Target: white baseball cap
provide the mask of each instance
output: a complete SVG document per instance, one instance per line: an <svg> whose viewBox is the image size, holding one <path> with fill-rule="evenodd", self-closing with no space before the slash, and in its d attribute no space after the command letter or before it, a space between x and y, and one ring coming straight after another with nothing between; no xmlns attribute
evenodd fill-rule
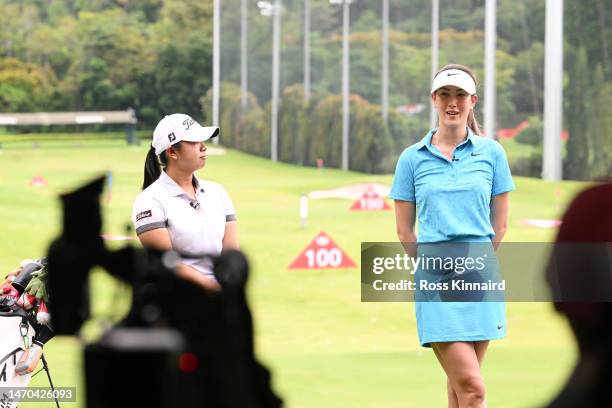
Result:
<svg viewBox="0 0 612 408"><path fill-rule="evenodd" d="M431 93L433 93L440 88L447 86L455 86L461 88L469 94L472 95L476 94L476 86L475 82L469 74L462 70L456 69L449 69L438 73L434 78Z"/></svg>
<svg viewBox="0 0 612 408"><path fill-rule="evenodd" d="M167 115L158 123L153 133L153 138L152 145L155 150L155 154L158 155L165 151L166 149L180 141L202 142L219 135L219 127L203 127L188 115L184 114L176 113L175 114Z"/></svg>

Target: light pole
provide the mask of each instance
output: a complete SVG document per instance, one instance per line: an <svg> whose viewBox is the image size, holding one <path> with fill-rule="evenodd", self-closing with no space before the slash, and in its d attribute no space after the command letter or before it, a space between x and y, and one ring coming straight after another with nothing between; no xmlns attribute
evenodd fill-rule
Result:
<svg viewBox="0 0 612 408"><path fill-rule="evenodd" d="M545 69L544 104L544 129L543 152L543 179L551 181L561 180L562 176L561 150L560 137L562 129L562 98L563 58L563 0L547 0L545 18Z"/></svg>
<svg viewBox="0 0 612 408"><path fill-rule="evenodd" d="M246 111L247 105L248 81L248 49L247 44L248 22L248 13L247 0L241 0L241 60L240 58L241 66L241 108L243 112Z"/></svg>
<svg viewBox="0 0 612 408"><path fill-rule="evenodd" d="M350 12L350 5L354 0L330 0L331 5L341 4L343 8L343 45L342 68L342 153L342 170L349 170L349 97L350 87L349 46L349 34Z"/></svg>
<svg viewBox="0 0 612 408"><path fill-rule="evenodd" d="M271 110L271 160L275 163L278 159L278 102L279 96L280 40L281 19L280 18L282 6L280 0L275 0L274 4L266 1L258 1L258 6L262 15L273 17L273 38L272 73L272 87Z"/></svg>
<svg viewBox="0 0 612 408"><path fill-rule="evenodd" d="M388 90L389 68L389 4L388 0L383 0L382 9L383 30L382 37L383 46L382 59L382 81L381 100L383 120L387 123L388 115Z"/></svg>
<svg viewBox="0 0 612 408"><path fill-rule="evenodd" d="M431 36L432 40L431 49L431 78L433 79L438 70L439 59L438 55L439 47L439 0L432 0L432 13ZM434 128L437 124L436 118L437 116L435 108L430 101L431 106L430 109L430 128Z"/></svg>
<svg viewBox="0 0 612 408"><path fill-rule="evenodd" d="M220 89L220 0L214 0L213 9L213 79L212 102L212 125L219 127L219 111ZM214 138L214 143L217 144L219 138Z"/></svg>
<svg viewBox="0 0 612 408"><path fill-rule="evenodd" d="M484 115L485 137L495 139L495 124L496 120L495 116L496 82L495 50L496 46L496 6L497 0L486 0L485 15L485 88Z"/></svg>
<svg viewBox="0 0 612 408"><path fill-rule="evenodd" d="M303 81L304 91L304 99L307 103L310 99L310 32L310 0L304 0L304 34L303 32L304 40L304 66L303 71L304 77Z"/></svg>

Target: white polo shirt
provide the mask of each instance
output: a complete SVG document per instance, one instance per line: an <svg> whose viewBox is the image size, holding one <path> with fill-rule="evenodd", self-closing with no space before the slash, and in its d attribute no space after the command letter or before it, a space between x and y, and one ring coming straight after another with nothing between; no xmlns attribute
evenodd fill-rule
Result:
<svg viewBox="0 0 612 408"><path fill-rule="evenodd" d="M201 180L194 176L196 195L196 201L192 200L163 170L159 178L139 194L134 203L132 213L132 220L137 234L159 228L167 228L172 244L173 249L181 253L217 255L221 253L226 222L237 220L231 199L220 184L209 181ZM206 275L213 276L211 261L204 259L183 259L184 263L189 265Z"/></svg>

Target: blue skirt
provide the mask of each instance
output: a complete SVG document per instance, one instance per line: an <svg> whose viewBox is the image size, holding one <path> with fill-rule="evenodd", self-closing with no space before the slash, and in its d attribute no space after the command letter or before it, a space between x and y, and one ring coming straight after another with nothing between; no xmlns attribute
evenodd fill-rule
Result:
<svg viewBox="0 0 612 408"><path fill-rule="evenodd" d="M500 339L506 337L506 313L502 290L473 290L484 283L497 283L502 281L498 263L494 253L492 244L488 238L471 238L467 243L465 239L434 244L419 244L417 253L423 262L415 272L415 281L417 288L415 295L415 308L419 342L424 347L431 347L431 342L476 341ZM433 259L443 259L447 261L443 269L440 263L435 263ZM473 259L476 263L470 263L470 268L465 267L465 259ZM433 260L426 265L424 259Z"/></svg>

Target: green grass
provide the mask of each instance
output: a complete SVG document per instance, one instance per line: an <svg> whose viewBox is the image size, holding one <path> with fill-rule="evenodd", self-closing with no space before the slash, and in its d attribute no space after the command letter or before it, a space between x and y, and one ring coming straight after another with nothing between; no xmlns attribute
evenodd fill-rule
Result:
<svg viewBox="0 0 612 408"><path fill-rule="evenodd" d="M436 407L445 405L445 378L431 351L420 347L417 340L413 305L404 303L360 303L360 275L358 269L325 271L288 271L287 265L320 230L325 230L357 262L361 241L395 241L394 217L392 212L368 213L350 212L348 200L319 200L310 202L310 217L306 228L300 226L298 207L300 193L364 182L391 183L392 175L374 176L328 169L321 170L274 163L229 150L227 156L212 156L199 176L223 183L237 208L241 244L252 265L249 296L255 319L257 352L260 360L272 369L275 389L284 397L290 407ZM119 140L77 141L59 138L59 141L40 140L35 147L30 143L4 142L0 155L0 212L4 215L0 251L0 271L12 270L22 259L42 256L60 228L60 211L56 195L107 171L113 172L112 202L103 205L105 233L123 234L129 221L132 201L139 192L146 146L131 147ZM508 308L508 338L491 343L484 369L491 407L533 407L549 399L567 376L575 358L573 343L565 322L545 303L509 303ZM586 185L573 182L554 183L516 177L517 191L512 194L508 241L551 241L556 231L525 227L518 222L525 218L558 218L573 195ZM57 386L79 386L79 402L62 406L71 407L83 406L82 342L73 337L61 337L53 340L45 347ZM90 340L99 332L100 321L110 315L117 317L125 310L125 296L115 300L117 282L98 269L93 275L95 320L87 324L83 337ZM48 187L32 188L27 184L34 175L43 175L49 183ZM42 373L32 380L31 385L45 385L46 381ZM41 404L30 403L22 407L37 407ZM109 311L110 305L119 305L118 309Z"/></svg>

